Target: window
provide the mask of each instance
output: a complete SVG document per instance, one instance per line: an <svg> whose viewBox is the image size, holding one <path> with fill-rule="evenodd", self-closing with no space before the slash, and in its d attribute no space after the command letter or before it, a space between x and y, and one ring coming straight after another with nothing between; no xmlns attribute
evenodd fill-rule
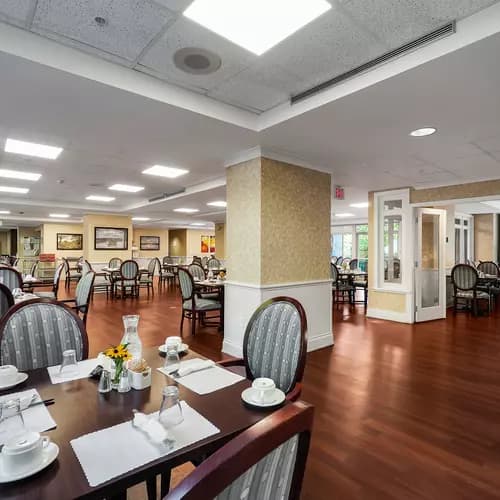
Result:
<svg viewBox="0 0 500 500"><path fill-rule="evenodd" d="M473 254L472 250L473 240L472 221L472 217L467 215L459 215L455 217L455 263L467 263L468 259L473 260Z"/></svg>
<svg viewBox="0 0 500 500"><path fill-rule="evenodd" d="M334 233L332 236L332 256L334 256L338 257L342 255L343 247L343 237L342 233Z"/></svg>
<svg viewBox="0 0 500 500"><path fill-rule="evenodd" d="M332 233L331 244L332 248L331 255L337 257L341 256L345 258L352 259L357 258L366 260L368 257L368 224L356 225L332 226Z"/></svg>

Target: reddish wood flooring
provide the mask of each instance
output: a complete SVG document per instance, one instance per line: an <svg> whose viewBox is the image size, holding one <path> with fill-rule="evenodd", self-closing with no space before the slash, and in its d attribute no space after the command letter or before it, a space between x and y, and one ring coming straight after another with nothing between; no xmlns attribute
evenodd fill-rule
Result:
<svg viewBox="0 0 500 500"><path fill-rule="evenodd" d="M316 406L315 425L302 496L303 500L404 499L465 499L484 500L500 498L500 311L489 317L473 318L463 312L446 320L416 325L406 325L364 318L364 307L336 309L334 323L336 346L308 354L302 398ZM88 327L92 354L121 339L121 314L136 313L141 314L140 333L145 345L157 345L168 335L178 334L180 297L173 291L156 295L150 300L143 289L139 300L108 301L102 296L96 296L89 315ZM221 336L214 328L205 328L194 339L186 335L186 340L195 350L214 359L220 359Z"/></svg>

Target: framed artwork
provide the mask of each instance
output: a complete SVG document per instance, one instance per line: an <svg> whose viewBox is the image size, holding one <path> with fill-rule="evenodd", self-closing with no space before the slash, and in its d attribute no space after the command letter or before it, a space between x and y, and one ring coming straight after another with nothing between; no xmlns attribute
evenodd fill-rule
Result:
<svg viewBox="0 0 500 500"><path fill-rule="evenodd" d="M94 246L95 250L128 250L128 228L95 227L95 231Z"/></svg>
<svg viewBox="0 0 500 500"><path fill-rule="evenodd" d="M65 233L57 233L56 238L57 236L57 250L83 250L83 234Z"/></svg>
<svg viewBox="0 0 500 500"><path fill-rule="evenodd" d="M209 252L210 240L210 236L201 236L201 253L207 253Z"/></svg>
<svg viewBox="0 0 500 500"><path fill-rule="evenodd" d="M210 236L210 252L211 254L215 254L216 250L215 245L215 236Z"/></svg>
<svg viewBox="0 0 500 500"><path fill-rule="evenodd" d="M140 250L144 250L159 251L160 249L160 237L158 236L140 236Z"/></svg>

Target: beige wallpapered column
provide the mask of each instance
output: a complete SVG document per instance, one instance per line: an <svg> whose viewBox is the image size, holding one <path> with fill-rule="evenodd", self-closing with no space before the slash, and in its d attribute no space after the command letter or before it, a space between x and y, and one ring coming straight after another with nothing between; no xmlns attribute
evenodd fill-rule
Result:
<svg viewBox="0 0 500 500"><path fill-rule="evenodd" d="M274 296L284 295L294 297L303 304L308 318L309 346L311 350L333 344L331 325L331 291L329 261L330 256L331 176L326 173L266 158L260 157L229 167L227 171L226 259L228 271L228 282L226 286L226 303L224 351L230 354L240 355L244 331L249 318L256 308L264 301Z"/></svg>

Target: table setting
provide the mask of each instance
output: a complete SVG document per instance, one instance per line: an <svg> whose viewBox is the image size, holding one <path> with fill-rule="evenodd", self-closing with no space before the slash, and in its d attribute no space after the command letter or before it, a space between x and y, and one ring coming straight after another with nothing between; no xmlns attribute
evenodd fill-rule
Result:
<svg viewBox="0 0 500 500"><path fill-rule="evenodd" d="M5 434L6 420L16 423L24 432L6 440L0 454L0 496L45 499L73 497L100 498L113 495L129 485L143 481L168 467L183 463L215 450L233 436L262 419L266 413L281 404L272 381L256 379L253 386L246 378L192 352L180 337L168 337L162 346L143 349L138 337L138 321L123 320L125 332L119 344L105 349L95 358L78 361L71 349L63 352L62 364L21 374L14 368L0 368L0 387L6 387L0 394L0 411L13 413L9 418L0 417L0 437ZM22 465L19 474L12 472L17 459Z"/></svg>

